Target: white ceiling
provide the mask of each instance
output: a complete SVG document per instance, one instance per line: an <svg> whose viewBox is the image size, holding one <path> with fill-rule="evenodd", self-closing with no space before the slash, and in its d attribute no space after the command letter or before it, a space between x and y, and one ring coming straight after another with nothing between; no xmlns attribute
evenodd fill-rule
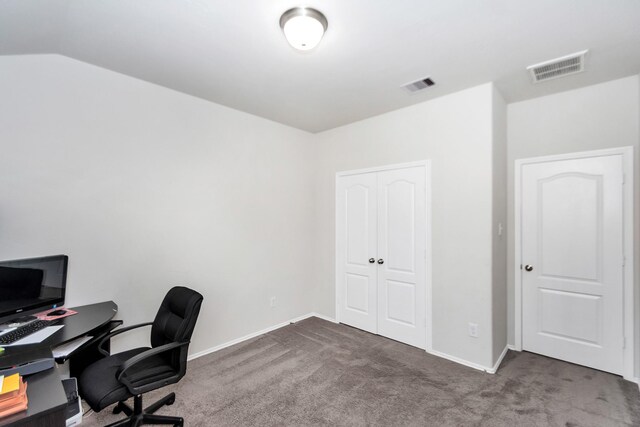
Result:
<svg viewBox="0 0 640 427"><path fill-rule="evenodd" d="M640 1L636 0L313 0L108 0L0 0L0 55L57 53L315 133L493 80L508 103L640 73ZM292 6L314 6L328 17L329 29L317 50L305 53L294 51L285 40L277 23L281 14ZM585 73L535 85L531 84L525 66L589 48ZM409 94L399 86L430 75L437 85L418 94Z"/></svg>

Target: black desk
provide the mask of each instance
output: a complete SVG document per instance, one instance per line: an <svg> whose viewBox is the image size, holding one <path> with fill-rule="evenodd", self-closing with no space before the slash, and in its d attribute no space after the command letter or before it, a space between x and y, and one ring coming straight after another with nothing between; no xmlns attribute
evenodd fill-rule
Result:
<svg viewBox="0 0 640 427"><path fill-rule="evenodd" d="M59 364L69 359L70 376L79 376L83 369L94 361L102 357L96 347L102 338L123 322L112 320L117 312L117 306L113 301L101 303L72 308L77 314L61 319L53 324L65 326L41 343L25 346L7 347L0 361L1 366L3 357L10 355L17 355L26 348L42 347L51 348L86 335L93 336L90 340L67 357L56 359ZM61 382L60 375L57 368L27 376L28 410L0 420L0 426L45 426L50 427L65 426L65 417L67 400Z"/></svg>

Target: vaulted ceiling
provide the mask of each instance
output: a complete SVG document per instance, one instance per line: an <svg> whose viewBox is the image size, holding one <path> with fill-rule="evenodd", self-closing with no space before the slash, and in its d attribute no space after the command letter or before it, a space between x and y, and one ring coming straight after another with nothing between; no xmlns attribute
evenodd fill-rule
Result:
<svg viewBox="0 0 640 427"><path fill-rule="evenodd" d="M526 1L502 0L308 0L302 3L289 0L0 0L0 55L57 53L311 132L322 131L493 80L508 103L640 73L640 0L548 0ZM315 7L325 14L329 22L328 31L318 48L308 53L297 52L288 45L277 23L284 10L299 5ZM525 66L589 48L585 73L533 85ZM430 75L436 86L412 95L400 86Z"/></svg>

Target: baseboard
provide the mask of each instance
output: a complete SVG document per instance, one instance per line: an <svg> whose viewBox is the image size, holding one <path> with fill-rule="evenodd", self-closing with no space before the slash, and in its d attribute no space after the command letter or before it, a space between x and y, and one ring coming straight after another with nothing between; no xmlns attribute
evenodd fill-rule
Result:
<svg viewBox="0 0 640 427"><path fill-rule="evenodd" d="M496 373L510 346L506 346L496 362L493 367L488 367L472 362L444 353L434 350L427 350L427 353L461 364L465 366L492 374Z"/></svg>
<svg viewBox="0 0 640 427"><path fill-rule="evenodd" d="M509 350L516 351L520 351L518 350L517 350L516 346L511 344L508 344L507 347Z"/></svg>
<svg viewBox="0 0 640 427"><path fill-rule="evenodd" d="M487 373L494 374L496 373L499 367L507 353L509 349L509 347L505 345L505 348L492 368L486 371Z"/></svg>
<svg viewBox="0 0 640 427"><path fill-rule="evenodd" d="M336 319L320 314L316 312L312 312L308 317L317 317L323 320L325 320L334 323L339 323Z"/></svg>
<svg viewBox="0 0 640 427"><path fill-rule="evenodd" d="M449 360L478 370L488 372L494 369L472 362L444 353L434 350L427 350L427 353Z"/></svg>
<svg viewBox="0 0 640 427"><path fill-rule="evenodd" d="M206 355L256 337L265 334L283 327L312 317L316 317L334 323L338 323L336 319L315 312L311 312L261 330L230 341L190 355L187 359L190 361ZM496 372L506 353L511 347L507 345L495 365L491 368L434 350L426 351L434 355L472 368L492 374Z"/></svg>
<svg viewBox="0 0 640 427"><path fill-rule="evenodd" d="M206 355L223 349L242 342L273 331L293 323L312 317L317 317L321 319L335 323L337 323L335 319L313 312L306 314L272 326L261 330L227 342L193 354L188 356L188 360L190 361Z"/></svg>

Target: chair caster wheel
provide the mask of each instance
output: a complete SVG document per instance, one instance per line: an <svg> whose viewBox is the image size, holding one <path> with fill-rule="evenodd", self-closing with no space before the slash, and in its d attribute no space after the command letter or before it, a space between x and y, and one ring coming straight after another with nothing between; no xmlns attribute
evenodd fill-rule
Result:
<svg viewBox="0 0 640 427"><path fill-rule="evenodd" d="M113 409L112 413L115 414L120 414L122 412L122 408L118 405L116 405Z"/></svg>
<svg viewBox="0 0 640 427"><path fill-rule="evenodd" d="M184 425L184 421L181 417L180 419L175 425L174 423L174 427L183 427Z"/></svg>
<svg viewBox="0 0 640 427"><path fill-rule="evenodd" d="M173 405L175 402L175 397L169 400L165 403L168 406Z"/></svg>

